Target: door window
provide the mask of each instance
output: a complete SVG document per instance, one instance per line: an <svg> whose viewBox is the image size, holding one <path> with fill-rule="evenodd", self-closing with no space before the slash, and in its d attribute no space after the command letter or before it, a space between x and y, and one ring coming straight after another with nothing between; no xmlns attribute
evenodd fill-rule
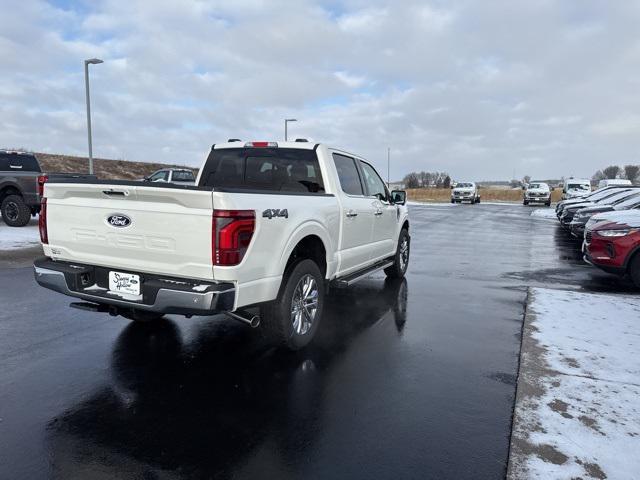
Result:
<svg viewBox="0 0 640 480"><path fill-rule="evenodd" d="M362 169L365 183L369 196L375 196L382 200L387 200L388 196L386 186L373 167L365 162L360 162Z"/></svg>
<svg viewBox="0 0 640 480"><path fill-rule="evenodd" d="M364 196L363 188L358 170L354 159L346 156L334 153L333 157L341 187L344 193L351 195Z"/></svg>
<svg viewBox="0 0 640 480"><path fill-rule="evenodd" d="M168 181L169 173L168 171L161 171L154 173L150 178L151 183L152 182L163 181Z"/></svg>

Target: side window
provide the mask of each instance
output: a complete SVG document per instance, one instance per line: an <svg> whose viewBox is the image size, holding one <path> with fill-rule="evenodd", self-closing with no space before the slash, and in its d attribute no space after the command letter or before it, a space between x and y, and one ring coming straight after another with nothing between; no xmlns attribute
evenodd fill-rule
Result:
<svg viewBox="0 0 640 480"><path fill-rule="evenodd" d="M172 180L175 181L187 181L185 182L194 181L195 179L193 173L189 171L174 171L173 174Z"/></svg>
<svg viewBox="0 0 640 480"><path fill-rule="evenodd" d="M159 171L161 172L157 172L150 177L150 181L154 182L161 181L168 181L169 177L169 172L167 171Z"/></svg>
<svg viewBox="0 0 640 480"><path fill-rule="evenodd" d="M334 153L333 157L341 187L346 194L362 196L364 193L359 173L354 159L346 156Z"/></svg>
<svg viewBox="0 0 640 480"><path fill-rule="evenodd" d="M381 199L388 199L387 190L384 183L375 170L372 166L366 163L361 161L360 163L362 168L364 179L367 189L369 196L377 196Z"/></svg>

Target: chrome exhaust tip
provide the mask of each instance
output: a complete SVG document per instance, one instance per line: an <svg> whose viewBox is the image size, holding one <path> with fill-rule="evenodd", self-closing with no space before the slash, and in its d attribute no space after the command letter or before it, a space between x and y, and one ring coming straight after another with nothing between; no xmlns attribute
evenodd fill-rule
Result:
<svg viewBox="0 0 640 480"><path fill-rule="evenodd" d="M225 312L226 315L232 318L248 325L252 328L257 328L260 324L261 319L259 315L255 315L247 314L244 312L234 313L236 312ZM244 313L246 315L240 315Z"/></svg>

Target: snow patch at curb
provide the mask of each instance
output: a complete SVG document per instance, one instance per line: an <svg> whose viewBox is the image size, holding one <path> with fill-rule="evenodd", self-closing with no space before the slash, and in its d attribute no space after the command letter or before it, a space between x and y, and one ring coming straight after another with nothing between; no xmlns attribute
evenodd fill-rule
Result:
<svg viewBox="0 0 640 480"><path fill-rule="evenodd" d="M509 462L508 478L635 478L640 468L640 440L640 306L640 297L612 294L594 294L532 287L523 331L521 358Z"/></svg>

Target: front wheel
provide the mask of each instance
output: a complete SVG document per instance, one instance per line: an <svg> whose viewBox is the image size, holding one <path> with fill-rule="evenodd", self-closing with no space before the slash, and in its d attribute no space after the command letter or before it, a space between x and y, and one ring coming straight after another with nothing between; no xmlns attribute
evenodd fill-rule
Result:
<svg viewBox="0 0 640 480"><path fill-rule="evenodd" d="M408 267L410 248L410 237L407 229L403 228L400 233L398 241L397 250L394 259L394 264L384 269L385 274L390 278L403 278Z"/></svg>
<svg viewBox="0 0 640 480"><path fill-rule="evenodd" d="M529 203L527 200L523 200L523 205L527 206Z"/></svg>
<svg viewBox="0 0 640 480"><path fill-rule="evenodd" d="M316 332L321 319L324 304L325 290L324 278L319 268L315 262L306 258L298 263L285 275L285 279L276 300L265 305L261 309L261 328L270 341L286 347L291 350L297 350L304 347L311 342Z"/></svg>

